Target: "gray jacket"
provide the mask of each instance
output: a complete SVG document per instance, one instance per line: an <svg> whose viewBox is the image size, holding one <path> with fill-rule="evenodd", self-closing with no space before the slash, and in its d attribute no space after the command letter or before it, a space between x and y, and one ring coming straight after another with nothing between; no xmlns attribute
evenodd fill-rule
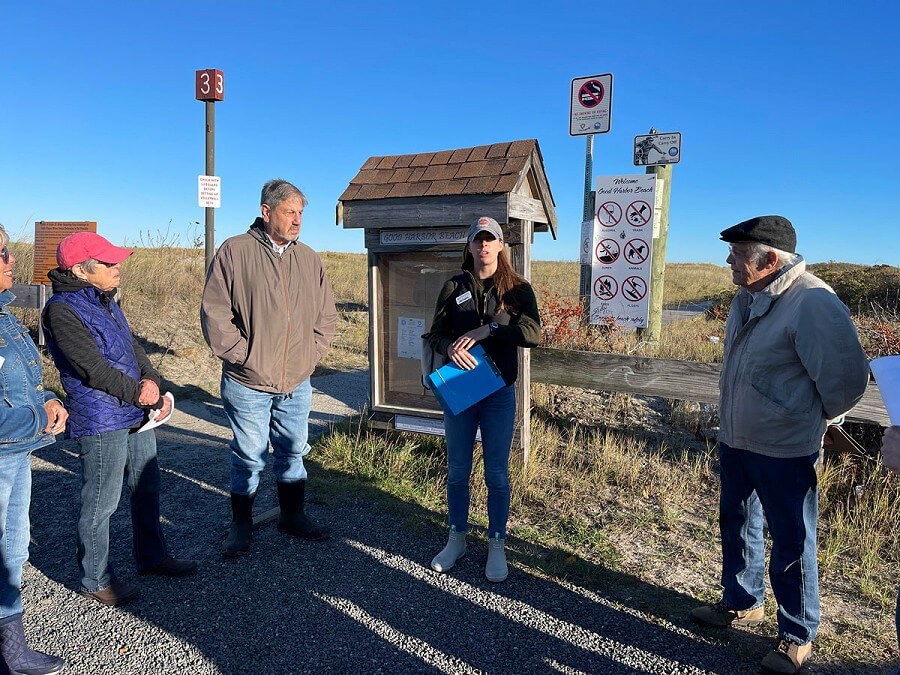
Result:
<svg viewBox="0 0 900 675"><path fill-rule="evenodd" d="M803 258L798 256L765 289L754 295L742 288L733 300L727 320L724 361L720 377L719 415L720 419L719 440L732 447L774 457L799 457L820 451L827 420L844 415L862 396L868 383L868 363L847 309L827 284L808 272ZM742 319L749 308L747 323Z"/></svg>

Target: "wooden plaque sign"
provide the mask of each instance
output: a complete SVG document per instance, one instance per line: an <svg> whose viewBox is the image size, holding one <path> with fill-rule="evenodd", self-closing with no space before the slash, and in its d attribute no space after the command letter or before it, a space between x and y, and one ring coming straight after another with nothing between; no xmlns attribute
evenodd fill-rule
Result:
<svg viewBox="0 0 900 675"><path fill-rule="evenodd" d="M96 233L98 224L94 221L37 221L35 225L34 250L34 269L32 279L32 284L49 284L48 272L57 267L56 253L59 243L67 236L76 232L87 231Z"/></svg>
<svg viewBox="0 0 900 675"><path fill-rule="evenodd" d="M222 71L214 69L206 69L196 71L195 89L195 99L209 102L220 101L224 100L224 76Z"/></svg>

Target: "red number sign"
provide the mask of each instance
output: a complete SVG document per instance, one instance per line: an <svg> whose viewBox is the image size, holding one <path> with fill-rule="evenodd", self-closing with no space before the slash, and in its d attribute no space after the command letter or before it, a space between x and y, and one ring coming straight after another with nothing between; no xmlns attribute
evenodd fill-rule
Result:
<svg viewBox="0 0 900 675"><path fill-rule="evenodd" d="M222 101L224 98L224 77L223 72L215 69L205 69L196 71L195 96L197 100L206 101Z"/></svg>

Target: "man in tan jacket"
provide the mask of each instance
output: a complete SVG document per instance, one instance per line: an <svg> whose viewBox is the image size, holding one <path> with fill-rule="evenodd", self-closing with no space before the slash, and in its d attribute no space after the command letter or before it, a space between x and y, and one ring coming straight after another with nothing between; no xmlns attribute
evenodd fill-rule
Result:
<svg viewBox="0 0 900 675"><path fill-rule="evenodd" d="M254 498L271 441L274 453L274 468L280 508L278 530L309 540L325 539L329 532L315 523L304 512L307 472L302 458L311 450L307 442L312 390L309 378L319 360L324 356L335 333L337 315L330 286L317 253L298 241L306 198L297 187L279 178L262 186L261 213L247 232L224 241L209 267L201 305L201 324L206 341L223 363L221 394L225 411L235 437L231 444L231 493L232 521L222 554L229 559L249 552Z"/></svg>

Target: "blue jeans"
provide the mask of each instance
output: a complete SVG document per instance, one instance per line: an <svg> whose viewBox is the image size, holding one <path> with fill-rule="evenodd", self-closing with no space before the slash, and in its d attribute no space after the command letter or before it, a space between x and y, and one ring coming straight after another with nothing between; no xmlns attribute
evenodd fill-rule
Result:
<svg viewBox="0 0 900 675"><path fill-rule="evenodd" d="M449 525L459 532L467 532L470 497L469 484L473 462L473 452L477 428L481 427L484 467L484 478L488 493L488 532L490 537L505 538L510 499L510 487L508 473L510 448L514 427L516 407L514 385L508 385L457 415L446 414L444 420L448 460L447 494Z"/></svg>
<svg viewBox="0 0 900 675"><path fill-rule="evenodd" d="M221 385L221 394L224 409L234 436L231 445L231 493L253 495L258 487L260 472L264 469L270 441L274 452L274 473L277 482L292 483L307 479L303 458L311 450L308 441L308 424L312 395L312 389L309 378L302 382L292 391L284 394L273 394L250 389L223 375Z"/></svg>
<svg viewBox="0 0 900 675"><path fill-rule="evenodd" d="M774 458L730 447L720 442L719 451L721 485L720 506L720 527L723 557L722 580L725 604L736 611L760 607L764 601L765 555L763 535L763 516L764 512L773 544L769 569L769 578L778 606L777 620L780 636L803 645L815 638L820 623L816 535L818 512L817 479L816 468L818 453L798 458Z"/></svg>
<svg viewBox="0 0 900 675"><path fill-rule="evenodd" d="M160 480L155 434L152 430L131 434L127 428L78 439L82 472L82 483L77 534L77 555L83 590L94 592L107 588L116 577L109 559L109 521L118 506L125 477L130 491L130 506L133 536L133 552L138 571L150 570L157 566L167 551L161 527L159 502Z"/></svg>
<svg viewBox="0 0 900 675"><path fill-rule="evenodd" d="M0 581L0 619L22 613L23 608L20 590L23 564L28 558L30 535L29 511L31 492L31 484L30 451L0 454L0 555L2 555L2 571L3 577Z"/></svg>

